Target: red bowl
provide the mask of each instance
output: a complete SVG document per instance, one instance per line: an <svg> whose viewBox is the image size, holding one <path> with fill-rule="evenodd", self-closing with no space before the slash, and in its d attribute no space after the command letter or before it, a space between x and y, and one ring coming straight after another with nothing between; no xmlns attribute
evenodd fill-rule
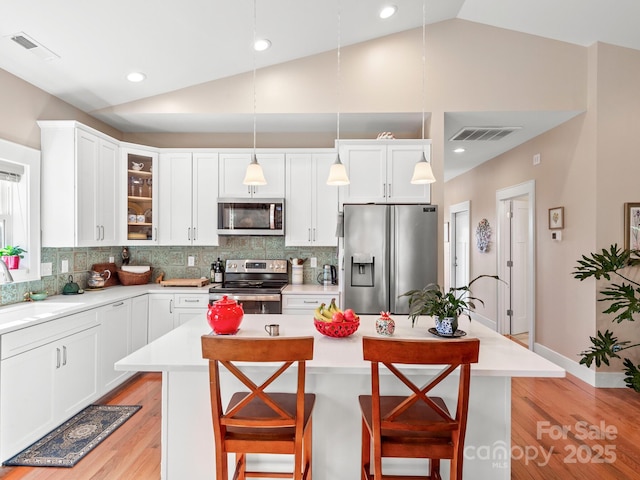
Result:
<svg viewBox="0 0 640 480"><path fill-rule="evenodd" d="M337 323L331 322L325 322L314 319L314 324L317 331L326 336L338 338L349 336L356 332L360 324L359 320L352 322L341 322Z"/></svg>

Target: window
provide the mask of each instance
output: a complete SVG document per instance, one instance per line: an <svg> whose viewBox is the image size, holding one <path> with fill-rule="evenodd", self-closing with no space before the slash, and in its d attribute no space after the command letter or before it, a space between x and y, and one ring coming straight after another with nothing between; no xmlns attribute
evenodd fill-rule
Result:
<svg viewBox="0 0 640 480"><path fill-rule="evenodd" d="M40 151L0 139L0 246L10 245L19 246L26 250L24 257L20 262L20 268L11 272L15 283L40 279Z"/></svg>

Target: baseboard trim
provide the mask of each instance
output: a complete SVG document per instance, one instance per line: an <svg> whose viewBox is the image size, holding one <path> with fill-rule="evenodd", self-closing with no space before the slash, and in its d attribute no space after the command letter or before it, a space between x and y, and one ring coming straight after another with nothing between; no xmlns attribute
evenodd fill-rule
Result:
<svg viewBox="0 0 640 480"><path fill-rule="evenodd" d="M567 372L592 386L599 388L626 388L624 381L625 374L621 372L598 372L554 351L543 345L536 343L534 345L534 352L540 355L548 360L565 369Z"/></svg>
<svg viewBox="0 0 640 480"><path fill-rule="evenodd" d="M487 327L493 330L493 331L497 331L497 321L491 319L487 317L485 317L474 312L472 312L471 317L473 321L477 321Z"/></svg>

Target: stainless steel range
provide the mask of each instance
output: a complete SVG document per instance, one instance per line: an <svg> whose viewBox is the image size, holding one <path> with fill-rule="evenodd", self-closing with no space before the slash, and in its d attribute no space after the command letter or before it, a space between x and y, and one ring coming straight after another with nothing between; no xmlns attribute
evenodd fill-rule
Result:
<svg viewBox="0 0 640 480"><path fill-rule="evenodd" d="M282 308L281 293L288 283L288 260L264 260L246 259L244 260L226 260L224 284L214 286L209 289L209 303L219 300L225 295L242 304L245 313L258 314L281 313Z"/></svg>

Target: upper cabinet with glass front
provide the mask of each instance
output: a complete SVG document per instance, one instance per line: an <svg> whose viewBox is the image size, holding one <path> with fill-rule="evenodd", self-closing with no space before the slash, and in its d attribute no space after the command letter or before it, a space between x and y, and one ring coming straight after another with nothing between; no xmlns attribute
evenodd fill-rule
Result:
<svg viewBox="0 0 640 480"><path fill-rule="evenodd" d="M121 242L136 244L140 243L147 244L156 244L158 240L158 231L157 212L158 187L156 179L158 153L151 151L124 145L121 150L122 160L122 170L127 176L122 180L122 184L127 186L127 193L122 197L126 199L126 216L122 221L127 226Z"/></svg>
<svg viewBox="0 0 640 480"><path fill-rule="evenodd" d="M42 245L47 247L106 246L117 245L119 240L119 183L118 178L119 156L119 147L116 141L104 134L74 121L40 121L42 153Z"/></svg>

